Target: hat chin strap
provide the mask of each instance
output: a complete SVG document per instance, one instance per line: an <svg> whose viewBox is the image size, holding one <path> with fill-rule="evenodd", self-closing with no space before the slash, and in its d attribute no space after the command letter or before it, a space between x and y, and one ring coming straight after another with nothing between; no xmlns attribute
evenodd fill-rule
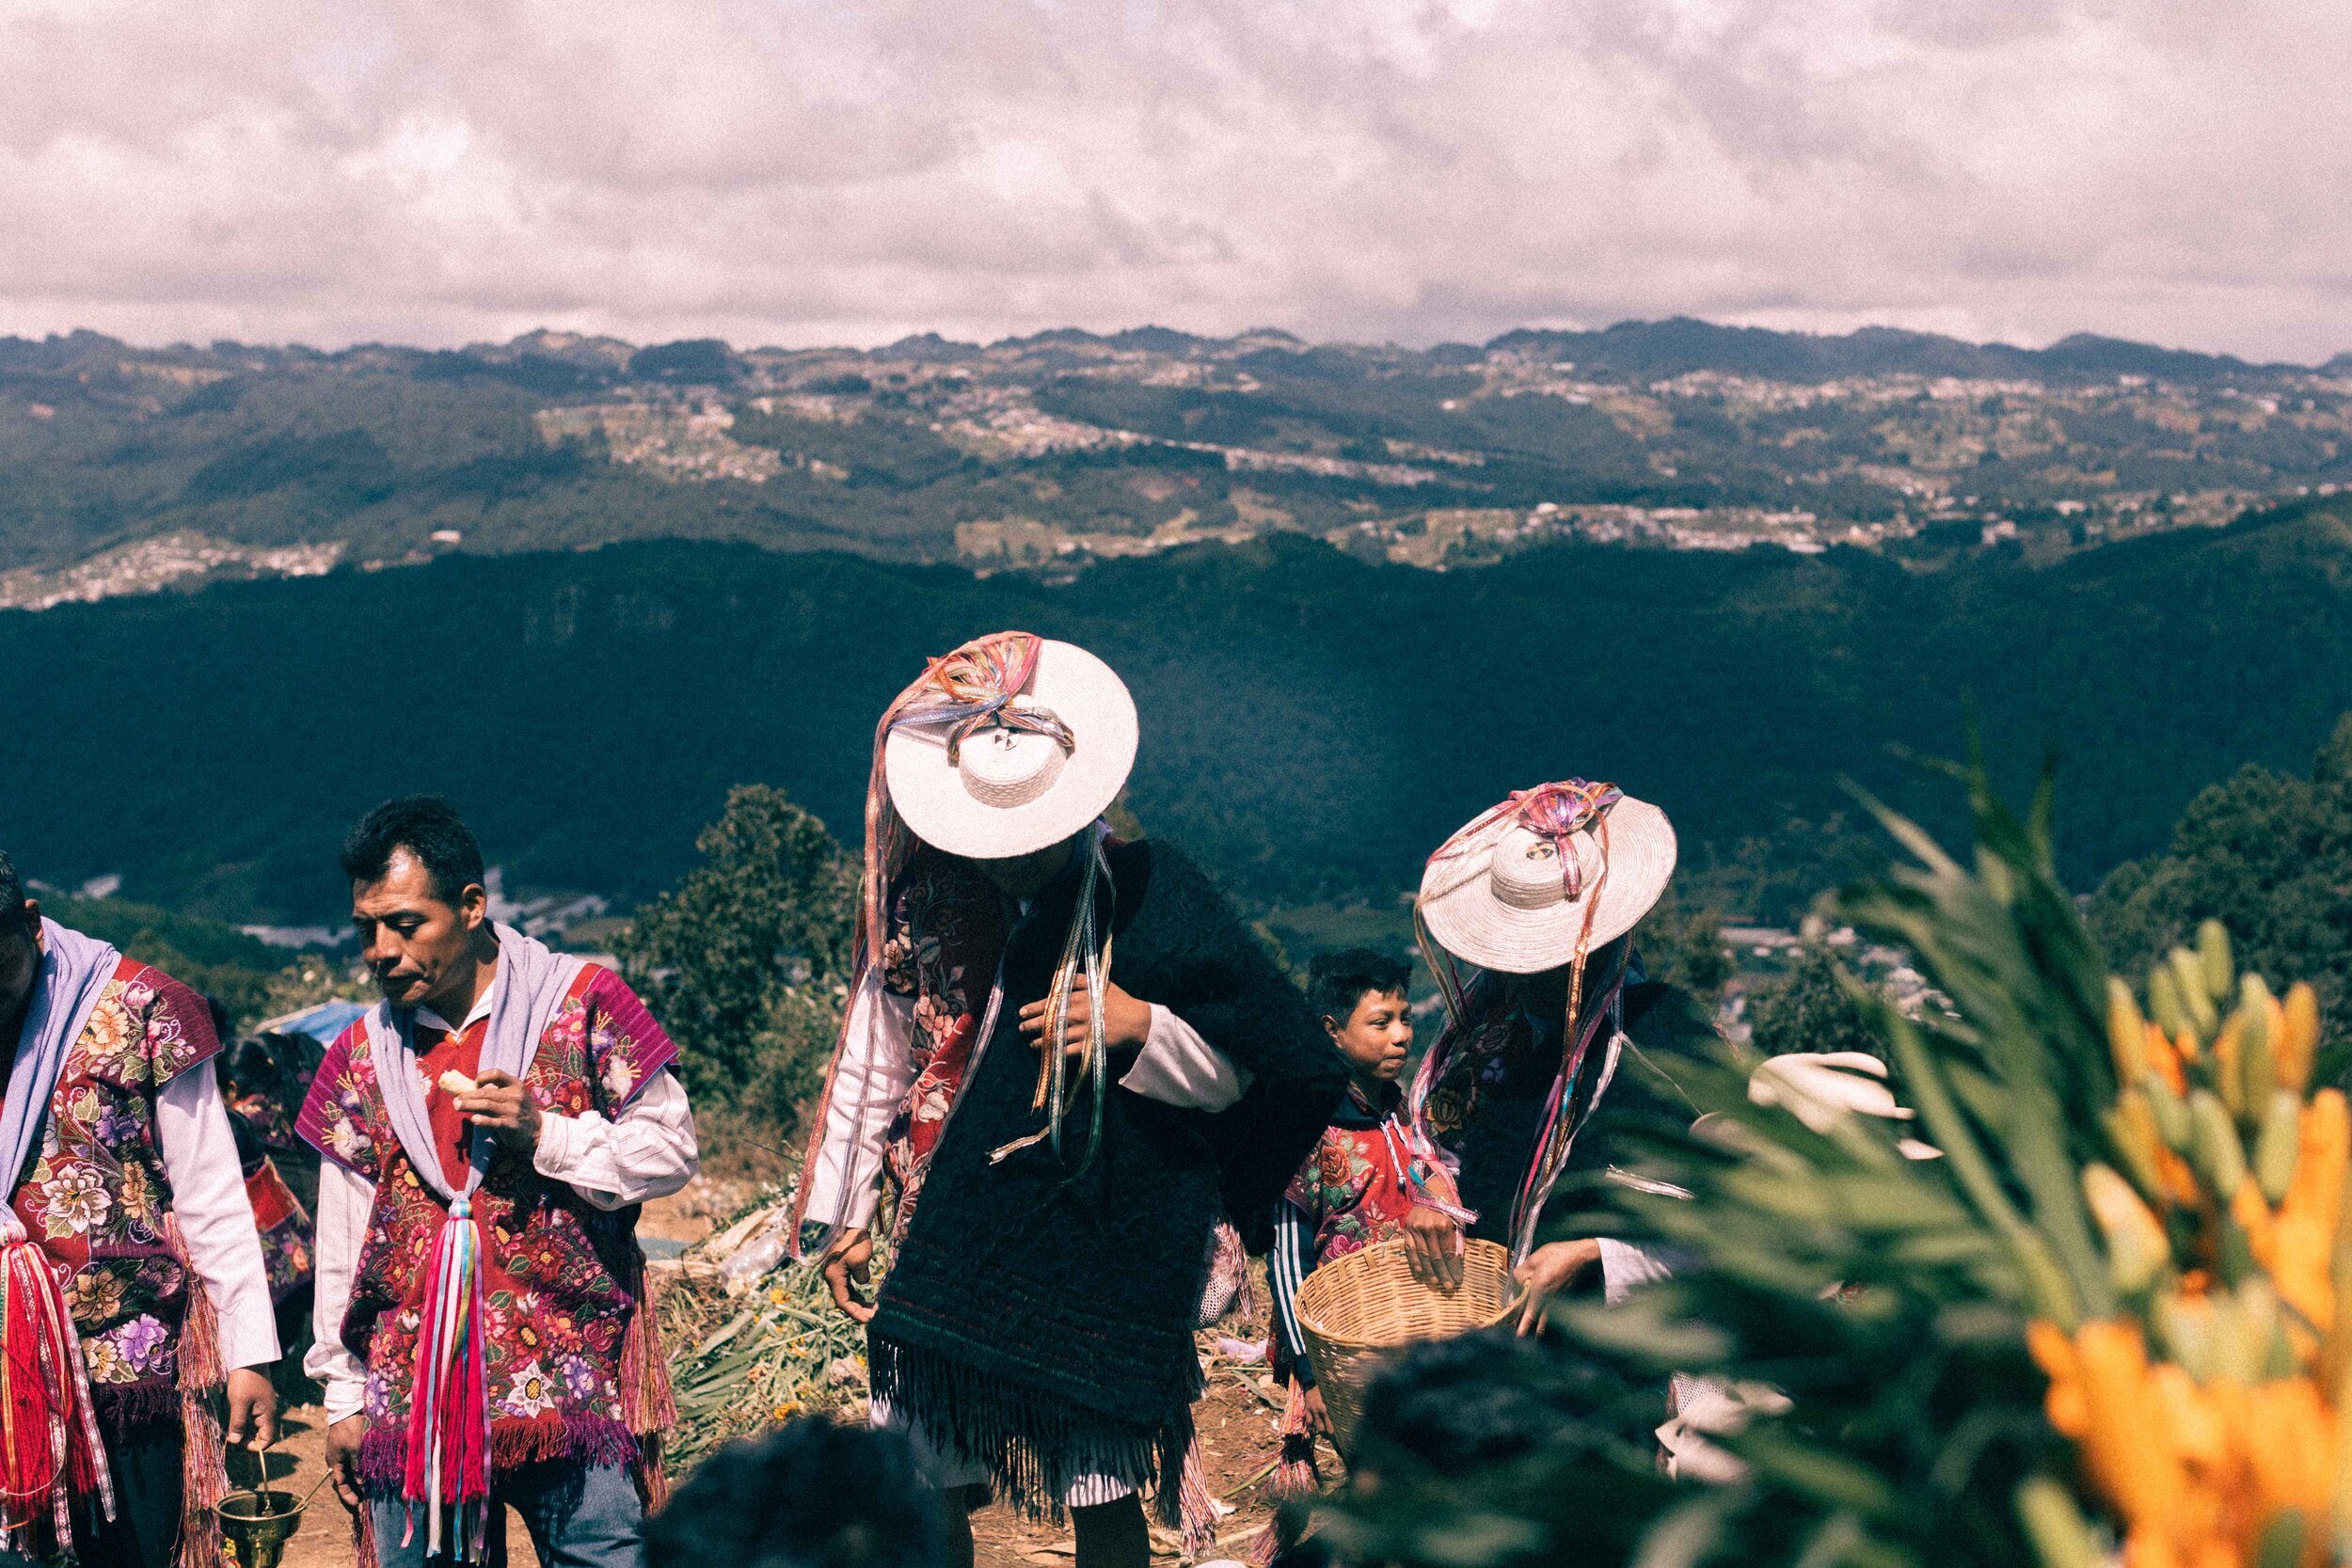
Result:
<svg viewBox="0 0 2352 1568"><path fill-rule="evenodd" d="M971 736L961 745L956 765L964 790L977 802L999 809L1010 809L1031 803L1044 796L1059 778L1066 763L1065 748L1051 736L990 727Z"/></svg>

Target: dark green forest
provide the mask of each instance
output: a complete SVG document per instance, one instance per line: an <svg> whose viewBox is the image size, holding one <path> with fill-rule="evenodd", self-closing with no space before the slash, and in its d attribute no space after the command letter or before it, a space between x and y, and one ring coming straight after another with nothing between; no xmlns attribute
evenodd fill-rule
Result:
<svg viewBox="0 0 2352 1568"><path fill-rule="evenodd" d="M1394 898L1444 832L1511 787L1571 773L1612 779L1674 815L1693 892L1735 914L1785 917L1876 853L1841 781L1849 778L1943 829L1950 792L1900 750L1948 757L1962 747L1963 694L1973 693L1997 776L2021 789L2048 750L2058 759L2060 854L2074 886L2158 848L2191 797L2249 763L2299 770L2352 699L2352 522L2331 502L2087 551L2043 568L1985 557L1923 575L1867 551L1708 553L1555 546L1472 573L1370 565L1294 536L1110 563L1064 583L685 541L498 557L0 614L0 832L28 874L59 885L119 871L126 898L246 921L337 918L336 839L355 815L394 791L443 789L466 808L512 885L592 890L634 902L675 881L733 784L772 783L854 843L874 715L925 658L977 632L1013 625L1081 641L1104 654L1135 688L1146 731L1129 804L1149 830L1183 840L1250 899Z"/></svg>

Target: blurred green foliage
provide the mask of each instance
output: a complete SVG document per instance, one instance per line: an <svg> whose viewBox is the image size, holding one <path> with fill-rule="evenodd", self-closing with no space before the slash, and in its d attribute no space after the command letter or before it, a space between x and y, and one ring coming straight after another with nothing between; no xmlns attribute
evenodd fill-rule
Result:
<svg viewBox="0 0 2352 1568"><path fill-rule="evenodd" d="M1825 947L1807 942L1785 974L1755 990L1747 1016L1752 1030L1751 1044L1760 1057L1793 1053L1860 1052L1883 1058L1886 1051L1867 1009L1841 983L1837 958Z"/></svg>
<svg viewBox="0 0 2352 1568"><path fill-rule="evenodd" d="M1376 1487L1348 1502L1338 1528L1359 1555L1413 1568L1494 1568L1551 1562L1889 1568L2004 1568L2037 1560L2016 1512L2021 1485L2069 1473L2071 1455L2041 1414L2044 1383L2023 1344L2029 1318L2072 1324L2114 1309L2113 1287L2076 1180L2083 1160L2106 1157L2099 1116L2115 1093L2105 1032L2105 970L2052 859L2045 798L2028 819L2011 815L1975 769L1968 781L1974 863L1950 858L1909 820L1884 818L1909 854L1888 879L1844 894L1836 911L1871 939L1906 948L1956 1011L1914 1022L1874 1001L1870 1020L1915 1124L1852 1117L1816 1132L1784 1107L1751 1103L1743 1060L1677 1061L1672 1076L1708 1116L1697 1127L1660 1121L1636 1173L1662 1186L1597 1183L1592 1196L1614 1213L1564 1215L1551 1233L1586 1236L1598 1225L1679 1252L1674 1276L1614 1306L1568 1309L1569 1358L1657 1386L1677 1372L1742 1391L1748 1418L1714 1438L1739 1470L1725 1484L1661 1484L1648 1443L1611 1437L1607 1411L1595 1405L1571 1434L1530 1451L1427 1477L1384 1468ZM1944 1157L1912 1161L1895 1147L1905 1132L1934 1143Z"/></svg>
<svg viewBox="0 0 2352 1568"><path fill-rule="evenodd" d="M857 875L855 864L821 823L770 786L747 784L729 792L723 813L695 840L702 861L676 886L642 907L618 944L624 974L678 1044L684 1077L691 1094L787 1129L819 1085L838 1031L848 981Z"/></svg>
<svg viewBox="0 0 2352 1568"><path fill-rule="evenodd" d="M2314 757L2308 778L2251 765L2202 791L2190 803L2161 851L2120 867L2104 881L2088 907L2091 925L2120 968L2143 969L2175 945L2189 942L2202 920L2218 919L2233 937L2241 962L2282 990L2292 980L2309 981L2319 993L2328 1036L2340 1039L2352 1035L2352 715L2345 716Z"/></svg>

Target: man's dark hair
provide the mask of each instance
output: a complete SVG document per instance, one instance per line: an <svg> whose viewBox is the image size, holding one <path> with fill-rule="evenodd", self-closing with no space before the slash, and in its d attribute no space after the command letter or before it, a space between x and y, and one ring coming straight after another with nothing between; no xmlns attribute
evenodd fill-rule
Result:
<svg viewBox="0 0 2352 1568"><path fill-rule="evenodd" d="M913 1450L903 1435L817 1416L800 1418L755 1441L730 1443L700 1465L644 1529L647 1568L942 1568L946 1560L946 1529L936 1495L921 1481Z"/></svg>
<svg viewBox="0 0 2352 1568"><path fill-rule="evenodd" d="M23 881L10 858L4 850L0 850L0 919L20 911L27 896Z"/></svg>
<svg viewBox="0 0 2352 1568"><path fill-rule="evenodd" d="M1410 966L1396 958L1367 948L1359 947L1315 957L1310 963L1309 999L1318 1018L1328 1018L1344 1026L1366 993L1385 995L1406 991L1410 977Z"/></svg>
<svg viewBox="0 0 2352 1568"><path fill-rule="evenodd" d="M353 828L343 843L341 867L352 881L364 884L382 880L396 850L405 849L424 866L432 879L435 897L453 904L468 884L484 882L485 874L480 845L453 805L443 797L419 794L388 800L372 811Z"/></svg>

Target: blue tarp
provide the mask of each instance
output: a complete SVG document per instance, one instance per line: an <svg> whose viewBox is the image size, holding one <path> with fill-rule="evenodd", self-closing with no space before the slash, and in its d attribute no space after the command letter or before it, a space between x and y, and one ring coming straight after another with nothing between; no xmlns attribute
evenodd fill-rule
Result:
<svg viewBox="0 0 2352 1568"><path fill-rule="evenodd" d="M324 1047L331 1044L342 1032L368 1010L364 1005L343 1000L333 1000L305 1010L269 1021L259 1026L259 1033L300 1034L315 1038Z"/></svg>

